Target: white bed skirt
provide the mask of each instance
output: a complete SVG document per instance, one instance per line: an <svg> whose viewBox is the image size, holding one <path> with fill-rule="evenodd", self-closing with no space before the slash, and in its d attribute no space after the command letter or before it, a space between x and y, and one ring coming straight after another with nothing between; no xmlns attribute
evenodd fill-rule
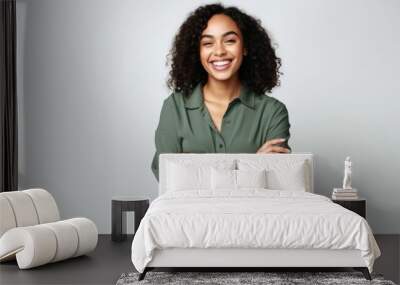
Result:
<svg viewBox="0 0 400 285"><path fill-rule="evenodd" d="M220 249L212 248L208 249L194 248L170 248L161 250L157 248L154 252L154 257L147 265L147 267L366 267L366 262L362 259L360 250L341 250L319 249L257 249L251 248L247 249L233 248L226 248Z"/></svg>

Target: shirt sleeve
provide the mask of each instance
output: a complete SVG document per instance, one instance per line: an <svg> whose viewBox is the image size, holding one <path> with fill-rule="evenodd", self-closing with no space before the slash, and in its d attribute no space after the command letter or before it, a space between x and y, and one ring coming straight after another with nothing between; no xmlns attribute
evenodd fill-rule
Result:
<svg viewBox="0 0 400 285"><path fill-rule="evenodd" d="M171 96L164 100L160 115L160 119L157 128L155 132L155 142L156 150L151 164L151 168L158 182L159 180L159 155L162 153L177 153L182 152L181 143L177 130L178 123L177 119L178 119L176 108L172 96Z"/></svg>
<svg viewBox="0 0 400 285"><path fill-rule="evenodd" d="M270 125L267 132L267 137L265 141L266 141L278 138L286 138L286 141L281 144L277 144L283 147L288 148L291 152L291 149L288 143L290 136L290 130L289 132L290 126L288 112L286 106L282 103L277 101L278 105L276 109L276 110L272 116Z"/></svg>

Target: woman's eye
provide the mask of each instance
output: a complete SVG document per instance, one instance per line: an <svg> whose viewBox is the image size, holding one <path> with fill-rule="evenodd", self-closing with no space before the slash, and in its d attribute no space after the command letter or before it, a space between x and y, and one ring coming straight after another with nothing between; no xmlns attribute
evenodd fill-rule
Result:
<svg viewBox="0 0 400 285"><path fill-rule="evenodd" d="M210 46L214 43L210 42L205 42L201 44L204 46ZM233 39L229 39L231 40L227 40L224 42L229 43L234 43L237 41Z"/></svg>

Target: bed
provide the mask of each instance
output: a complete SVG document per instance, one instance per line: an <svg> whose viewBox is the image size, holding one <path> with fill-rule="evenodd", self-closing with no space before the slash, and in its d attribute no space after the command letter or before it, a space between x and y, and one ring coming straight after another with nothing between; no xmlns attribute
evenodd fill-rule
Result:
<svg viewBox="0 0 400 285"><path fill-rule="evenodd" d="M181 153L179 154L161 154L159 162L159 195L151 204L140 224L133 239L131 255L133 264L140 274L139 280L143 279L148 271L156 268L213 267L235 268L242 271L246 268L295 267L350 267L362 271L366 279L370 280L374 262L381 254L366 219L334 203L327 197L314 193L314 166L313 155L309 153L275 154L203 154Z"/></svg>

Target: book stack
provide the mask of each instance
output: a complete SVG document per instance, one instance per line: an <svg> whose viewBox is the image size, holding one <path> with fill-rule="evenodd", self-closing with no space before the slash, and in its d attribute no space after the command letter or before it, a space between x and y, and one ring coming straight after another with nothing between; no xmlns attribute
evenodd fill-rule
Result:
<svg viewBox="0 0 400 285"><path fill-rule="evenodd" d="M359 198L357 189L353 188L352 189L334 188L333 191L332 195L332 199L339 200L354 200Z"/></svg>

